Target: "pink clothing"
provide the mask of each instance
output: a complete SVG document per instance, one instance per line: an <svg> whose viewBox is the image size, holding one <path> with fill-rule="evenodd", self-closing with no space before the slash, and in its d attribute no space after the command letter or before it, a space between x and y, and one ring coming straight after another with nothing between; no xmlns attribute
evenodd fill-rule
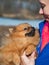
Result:
<svg viewBox="0 0 49 65"><path fill-rule="evenodd" d="M47 22L45 22L44 27L42 31L42 39L41 50L42 51L45 46L46 46L49 41L49 23Z"/></svg>

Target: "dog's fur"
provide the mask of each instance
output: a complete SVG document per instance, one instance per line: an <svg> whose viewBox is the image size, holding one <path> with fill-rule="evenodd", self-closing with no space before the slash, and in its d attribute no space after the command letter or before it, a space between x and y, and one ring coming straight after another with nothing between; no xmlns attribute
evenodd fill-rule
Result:
<svg viewBox="0 0 49 65"><path fill-rule="evenodd" d="M5 46L1 47L0 50L0 59L2 59L3 57L4 62L8 63L12 62L16 65L20 65L21 61L20 62L20 57L23 53L25 51L27 56L31 54L32 52L36 50L36 46L38 45L39 41L39 34L38 30L33 27L29 24L26 23L20 24L15 27L11 32L9 36L8 35L5 41L6 45L5 43Z"/></svg>

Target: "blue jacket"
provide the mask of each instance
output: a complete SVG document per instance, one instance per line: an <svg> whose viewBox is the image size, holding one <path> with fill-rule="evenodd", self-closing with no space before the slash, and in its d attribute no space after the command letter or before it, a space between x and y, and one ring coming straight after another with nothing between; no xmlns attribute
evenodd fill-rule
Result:
<svg viewBox="0 0 49 65"><path fill-rule="evenodd" d="M49 41L48 43L40 53L40 50L42 42L42 38L41 37L42 31L45 21L43 23L42 21L39 25L40 38L40 41L38 47L37 45L38 56L36 60L35 61L35 65L49 65Z"/></svg>

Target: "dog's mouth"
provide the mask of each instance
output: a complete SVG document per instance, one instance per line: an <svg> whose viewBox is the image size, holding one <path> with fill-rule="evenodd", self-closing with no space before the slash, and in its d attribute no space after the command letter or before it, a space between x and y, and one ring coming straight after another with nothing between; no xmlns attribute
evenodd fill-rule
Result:
<svg viewBox="0 0 49 65"><path fill-rule="evenodd" d="M31 37L35 35L35 28L33 27L31 27L32 29L30 32L25 34L25 36L27 36Z"/></svg>

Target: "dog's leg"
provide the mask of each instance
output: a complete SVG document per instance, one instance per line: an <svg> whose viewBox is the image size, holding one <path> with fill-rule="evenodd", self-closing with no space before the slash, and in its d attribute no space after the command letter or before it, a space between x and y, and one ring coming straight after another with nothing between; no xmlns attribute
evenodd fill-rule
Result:
<svg viewBox="0 0 49 65"><path fill-rule="evenodd" d="M20 56L16 53L14 53L13 56L13 61L15 65L20 65Z"/></svg>
<svg viewBox="0 0 49 65"><path fill-rule="evenodd" d="M30 55L31 53L35 51L36 48L34 47L36 46L30 45L26 48L25 53L26 51L26 55Z"/></svg>

